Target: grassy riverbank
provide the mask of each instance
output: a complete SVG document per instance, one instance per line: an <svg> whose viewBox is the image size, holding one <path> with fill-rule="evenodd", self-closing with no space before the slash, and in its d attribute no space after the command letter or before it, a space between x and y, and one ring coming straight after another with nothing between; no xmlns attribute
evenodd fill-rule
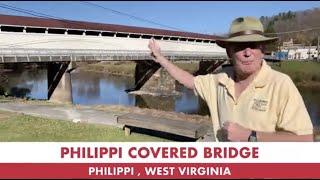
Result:
<svg viewBox="0 0 320 180"><path fill-rule="evenodd" d="M168 140L151 136L140 134L133 133L133 134L129 136L125 136L123 130L119 128L104 125L100 125L81 123L74 123L69 121L61 120L55 120L13 113L5 111L0 111L0 141L5 142L24 142L28 141L37 142L68 142L73 141L96 142L132 142L137 141L135 142L147 141L151 142L158 141L168 141Z"/></svg>
<svg viewBox="0 0 320 180"><path fill-rule="evenodd" d="M279 71L289 75L295 83L297 86L314 87L320 87L320 63L314 62L310 62L288 61L284 61L286 62L282 62L280 67L278 66L273 65L272 68Z"/></svg>
<svg viewBox="0 0 320 180"><path fill-rule="evenodd" d="M92 64L79 63L79 70L82 71L88 71L93 72L106 73L114 75L118 75L134 77L135 71L136 63L132 61L126 61L124 62L103 62ZM189 72L195 72L198 68L198 63L190 63L177 62L173 63L175 64L179 67Z"/></svg>
<svg viewBox="0 0 320 180"><path fill-rule="evenodd" d="M99 123L102 117L105 122L114 122L114 116L118 116L124 114L131 113L178 120L199 121L209 121L209 116L189 115L181 113L164 111L144 108L116 105L102 105L88 106L59 103L54 103L49 101L39 100L30 100L18 98L0 96L0 103L1 107L0 114L0 141L33 141L37 142L50 141L101 141L112 142L117 141L122 142L147 141L151 142L166 141L190 141L186 139L167 134L138 128L134 128L130 136L125 136L124 131L115 124L112 126ZM90 118L88 111L92 112L99 111L100 115L94 116L100 120L96 121ZM72 122L77 115L83 117L80 122L76 123ZM100 117L103 112L105 116ZM84 117L89 117L89 119L85 119ZM57 117L55 114L59 114Z"/></svg>
<svg viewBox="0 0 320 180"><path fill-rule="evenodd" d="M297 86L310 87L320 87L320 63L314 62L310 62L288 61L284 61L286 62L281 62L281 66L271 65L273 69L274 69L289 75ZM125 62L104 62L93 64L84 65L80 65L79 69L82 71L86 71L99 72L117 75L129 76L133 77L135 70L135 63L131 61ZM195 72L198 68L198 63L193 63L175 62L175 64L181 68L190 72Z"/></svg>
<svg viewBox="0 0 320 180"><path fill-rule="evenodd" d="M105 73L115 75L127 76L134 77L135 67L135 63L132 61L126 61L124 62L101 62L92 64L80 63L78 64L79 68L77 68L81 71L97 72L101 73Z"/></svg>
<svg viewBox="0 0 320 180"><path fill-rule="evenodd" d="M0 110L0 142L70 142L74 141L91 142L161 142L168 141L168 135L158 137L152 136L153 132L150 134L143 131L135 131L129 136L125 136L124 132L121 128L99 124L90 124L85 120L80 123L75 123L69 120L55 120L47 118L35 117L36 115L27 115ZM183 120L196 121L210 121L209 116L189 115L179 113L162 111L150 109L143 109L136 107L128 107L116 105L99 105L95 106L91 106L92 110L95 110L119 113L132 113L146 115L150 115L158 117L170 118ZM61 104L57 104L46 101L30 100L26 100L17 98L0 96L0 103L4 103L25 104L47 106L57 109L57 106L63 106L67 107L72 106L77 109L84 108L79 105ZM314 130L315 136L315 141L320 141L320 127L316 126Z"/></svg>

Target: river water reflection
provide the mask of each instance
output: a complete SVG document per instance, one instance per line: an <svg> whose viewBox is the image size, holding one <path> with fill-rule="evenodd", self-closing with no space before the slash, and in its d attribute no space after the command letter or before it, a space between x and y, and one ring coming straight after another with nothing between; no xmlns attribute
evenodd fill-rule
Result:
<svg viewBox="0 0 320 180"><path fill-rule="evenodd" d="M126 105L131 106L146 107L170 111L182 112L192 114L199 114L203 115L207 113L207 109L203 102L196 97L191 90L181 87L178 90L182 92L182 96L172 97L137 96L128 94L123 90L133 87L134 83L134 77L113 76L99 73L87 72L80 72L74 71L71 76L72 86L72 95L74 104L91 105L103 104ZM32 70L25 70L21 73L15 72L9 72L9 87L15 94L21 97L25 96L35 99L47 99L47 69L34 69ZM299 88L304 100L314 125L316 126L320 126L320 89Z"/></svg>

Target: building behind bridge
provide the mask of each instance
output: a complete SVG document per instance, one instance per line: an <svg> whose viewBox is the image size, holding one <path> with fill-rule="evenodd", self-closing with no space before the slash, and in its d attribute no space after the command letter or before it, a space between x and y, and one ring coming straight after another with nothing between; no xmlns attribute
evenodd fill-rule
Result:
<svg viewBox="0 0 320 180"><path fill-rule="evenodd" d="M283 60L316 60L318 56L319 51L317 46L308 46L301 44L295 44L293 43L293 39L289 39L291 40L287 42L283 42L283 45L281 46L279 51L274 53L274 56L276 56L276 58Z"/></svg>

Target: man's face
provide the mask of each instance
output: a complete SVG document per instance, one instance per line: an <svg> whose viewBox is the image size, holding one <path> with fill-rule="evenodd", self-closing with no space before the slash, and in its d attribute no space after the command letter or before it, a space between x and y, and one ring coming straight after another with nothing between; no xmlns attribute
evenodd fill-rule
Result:
<svg viewBox="0 0 320 180"><path fill-rule="evenodd" d="M235 44L230 44L230 45L227 49L228 54L232 59L234 67L236 71L236 73L239 73L243 75L250 75L256 72L260 69L262 61L264 55L262 49L263 49L263 45L262 44L254 43L237 43Z"/></svg>

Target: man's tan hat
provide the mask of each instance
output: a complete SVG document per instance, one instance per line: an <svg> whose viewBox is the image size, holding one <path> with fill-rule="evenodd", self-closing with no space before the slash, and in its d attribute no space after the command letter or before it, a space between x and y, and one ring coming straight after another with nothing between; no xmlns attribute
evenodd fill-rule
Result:
<svg viewBox="0 0 320 180"><path fill-rule="evenodd" d="M221 47L225 48L227 44L233 43L250 42L259 42L268 43L276 41L279 38L275 37L267 37L263 36L264 30L262 23L257 19L253 17L239 17L232 22L229 32L229 37L224 39L217 39L216 42Z"/></svg>

